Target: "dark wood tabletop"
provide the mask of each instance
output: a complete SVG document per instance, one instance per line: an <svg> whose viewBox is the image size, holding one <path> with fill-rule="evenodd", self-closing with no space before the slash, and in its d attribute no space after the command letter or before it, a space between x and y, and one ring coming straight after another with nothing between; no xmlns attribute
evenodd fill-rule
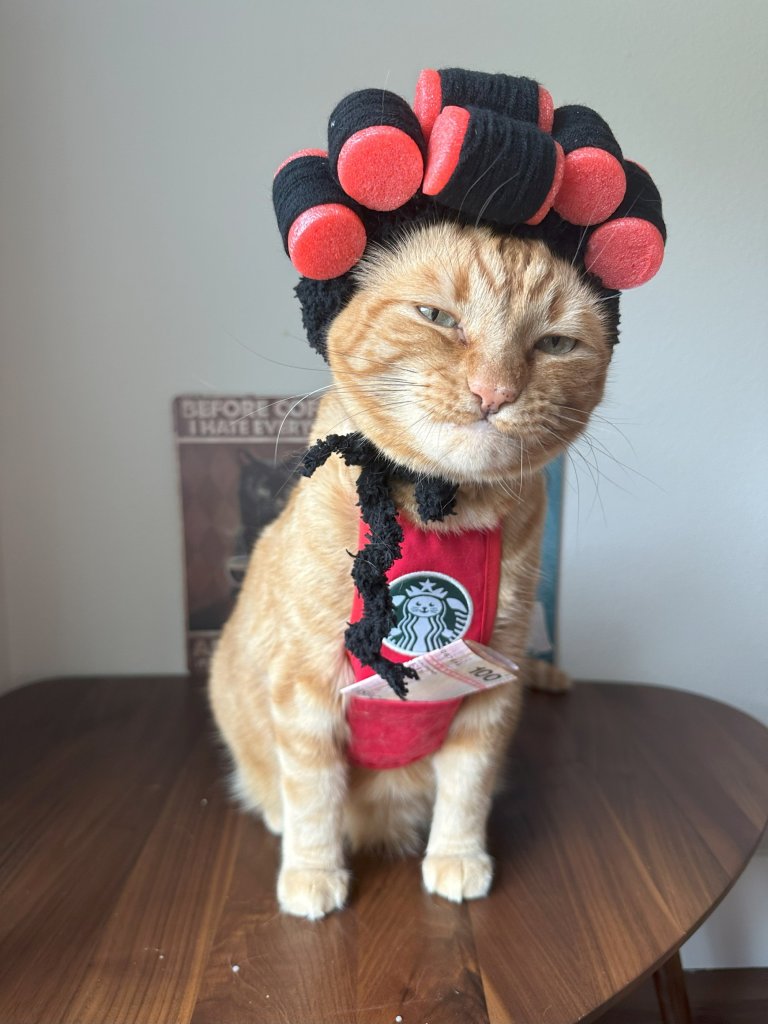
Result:
<svg viewBox="0 0 768 1024"><path fill-rule="evenodd" d="M7 1024L422 1024L561 1024L592 1019L669 958L730 889L759 841L768 813L768 730L736 709L691 694L642 685L579 683L569 696L530 694L504 773L505 787L492 815L488 847L497 860L497 877L489 899L454 905L422 891L418 860L354 859L355 883L349 908L315 924L279 914L274 892L280 844L258 823L230 807L222 784L223 766L200 686L182 677L52 680L15 691L0 699L0 1023Z"/></svg>

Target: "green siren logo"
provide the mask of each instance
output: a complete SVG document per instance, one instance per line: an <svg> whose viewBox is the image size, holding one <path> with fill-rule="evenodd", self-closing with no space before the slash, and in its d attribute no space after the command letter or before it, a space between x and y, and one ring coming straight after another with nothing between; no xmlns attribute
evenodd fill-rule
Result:
<svg viewBox="0 0 768 1024"><path fill-rule="evenodd" d="M404 575L389 584L397 622L385 641L390 648L399 653L410 656L417 656L440 648L464 636L468 629L472 618L473 608L472 600L466 588L450 576L436 572L415 572Z"/></svg>

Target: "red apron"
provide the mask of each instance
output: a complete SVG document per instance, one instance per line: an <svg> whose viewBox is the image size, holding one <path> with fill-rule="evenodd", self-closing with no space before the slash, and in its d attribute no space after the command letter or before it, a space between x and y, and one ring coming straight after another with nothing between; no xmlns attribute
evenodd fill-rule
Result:
<svg viewBox="0 0 768 1024"><path fill-rule="evenodd" d="M495 625L501 558L501 526L489 531L469 530L456 535L427 531L400 517L399 521L404 533L402 556L387 573L398 622L380 650L390 660L401 663L462 637L488 645ZM397 700L385 701L352 696L348 702L347 717L351 735L347 755L353 764L381 770L404 766L436 751L442 744L463 698L440 701ZM372 670L349 654L358 681L373 675ZM362 599L356 590L350 622L356 622L362 617ZM367 527L360 521L359 550L367 543Z"/></svg>

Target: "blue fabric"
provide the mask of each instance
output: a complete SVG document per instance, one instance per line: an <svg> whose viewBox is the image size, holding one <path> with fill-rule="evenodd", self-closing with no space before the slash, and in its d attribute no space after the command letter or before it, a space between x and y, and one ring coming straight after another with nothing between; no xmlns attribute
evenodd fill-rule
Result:
<svg viewBox="0 0 768 1024"><path fill-rule="evenodd" d="M550 651L529 651L543 660L554 662L556 657L558 582L561 544L561 529L564 459L562 455L546 467L545 474L547 489L547 511L542 542L540 578L537 599L543 607L547 630L552 646Z"/></svg>

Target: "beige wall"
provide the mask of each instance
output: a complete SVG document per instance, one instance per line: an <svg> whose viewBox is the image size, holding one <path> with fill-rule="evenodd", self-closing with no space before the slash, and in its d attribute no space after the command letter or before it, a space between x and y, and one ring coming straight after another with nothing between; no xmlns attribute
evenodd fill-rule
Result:
<svg viewBox="0 0 768 1024"><path fill-rule="evenodd" d="M2 548L0 545L0 694L6 690L11 684L9 642L7 624L7 612L4 582L5 578L2 553Z"/></svg>
<svg viewBox="0 0 768 1024"><path fill-rule="evenodd" d="M623 336L596 436L611 453L596 456L600 477L576 454L567 498L562 608L564 665L579 675L663 682L724 698L768 720L765 642L767 545L766 420L766 82L764 49L768 8L763 2L442 2L407 0L274 4L228 0L6 0L0 7L0 461L1 653L13 685L51 674L183 670L181 548L169 406L173 394L194 390L298 393L325 382L319 361L302 340L290 266L282 253L270 206L271 171L294 148L322 145L326 115L344 92L371 84L410 94L420 67L456 65L539 76L559 101L593 103L614 126L626 152L650 168L662 189L670 232L668 258L656 281L623 299ZM724 943L728 922L696 941L696 962L723 962L730 948L739 962L768 963L768 913L745 924L743 944ZM294 371L263 361L242 345L297 365ZM748 915L758 904L748 895L737 904ZM768 876L764 857L754 879Z"/></svg>

